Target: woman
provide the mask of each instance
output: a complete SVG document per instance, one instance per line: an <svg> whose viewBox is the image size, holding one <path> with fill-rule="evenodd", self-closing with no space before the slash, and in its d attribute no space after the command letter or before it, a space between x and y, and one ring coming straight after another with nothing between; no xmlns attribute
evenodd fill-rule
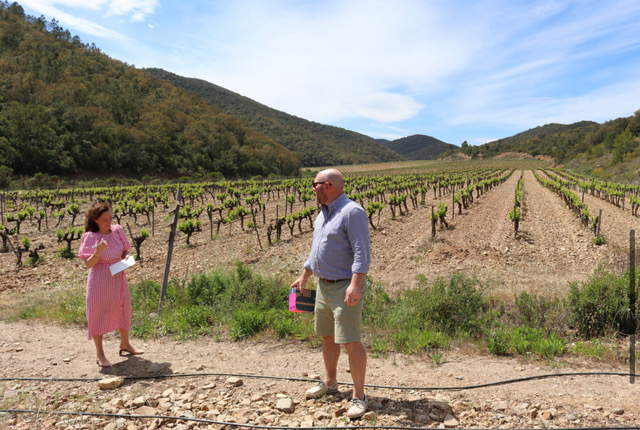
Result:
<svg viewBox="0 0 640 430"><path fill-rule="evenodd" d="M134 348L129 342L129 333L132 315L130 294L124 271L111 275L109 267L127 256L127 251L131 246L120 224L112 225L112 209L107 203L95 203L86 213L85 233L83 234L78 255L89 269L86 292L86 311L88 326L88 338L94 340L97 354L97 364L101 367L107 367L112 366L103 351L103 335L117 329L120 334L120 355L128 354L137 355L144 352Z"/></svg>

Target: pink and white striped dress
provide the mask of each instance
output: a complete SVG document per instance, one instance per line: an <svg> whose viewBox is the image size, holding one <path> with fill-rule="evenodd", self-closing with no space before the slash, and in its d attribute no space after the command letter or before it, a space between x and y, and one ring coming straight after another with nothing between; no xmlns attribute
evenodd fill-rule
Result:
<svg viewBox="0 0 640 430"><path fill-rule="evenodd" d="M92 339L93 335L102 335L121 328L130 330L132 313L130 293L124 270L112 277L109 266L121 260L124 252L132 247L120 225L111 225L111 233L105 235L93 232L85 232L82 237L78 257L83 260L87 260L95 251L94 245L104 239L108 246L101 254L98 262L88 272L86 292L86 313L88 325L88 338Z"/></svg>

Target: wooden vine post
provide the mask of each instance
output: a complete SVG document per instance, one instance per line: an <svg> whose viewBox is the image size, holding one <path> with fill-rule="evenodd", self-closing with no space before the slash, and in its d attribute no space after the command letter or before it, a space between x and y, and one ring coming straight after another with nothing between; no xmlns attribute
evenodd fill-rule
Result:
<svg viewBox="0 0 640 430"><path fill-rule="evenodd" d="M637 328L636 311L636 296L635 273L635 231L630 229L629 271L630 272L629 279L629 308L630 316L629 314L630 322L630 353L629 357L630 363L630 383L635 383L635 341Z"/></svg>
<svg viewBox="0 0 640 430"><path fill-rule="evenodd" d="M176 234L177 225L179 220L180 214L179 214L181 198L181 188L179 188L176 197L176 199L173 205L169 207L168 211L170 215L165 224L171 228L167 238L168 246L168 250L166 259L161 292L159 303L159 310L160 310L165 299L169 276L172 253Z"/></svg>

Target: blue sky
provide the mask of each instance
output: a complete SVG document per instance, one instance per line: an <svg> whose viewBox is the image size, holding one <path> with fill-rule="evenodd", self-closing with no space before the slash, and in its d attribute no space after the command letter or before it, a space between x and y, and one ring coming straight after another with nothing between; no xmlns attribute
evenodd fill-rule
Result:
<svg viewBox="0 0 640 430"><path fill-rule="evenodd" d="M341 127L377 138L393 139L422 133L459 146L464 140L474 145L506 137L540 125L588 120L600 122L633 115L640 107L640 2L636 0L579 1L443 0L141 0L18 0L28 14L53 19L87 44L95 43L108 56L138 67L158 67L188 77L204 79L266 105L309 120Z"/></svg>

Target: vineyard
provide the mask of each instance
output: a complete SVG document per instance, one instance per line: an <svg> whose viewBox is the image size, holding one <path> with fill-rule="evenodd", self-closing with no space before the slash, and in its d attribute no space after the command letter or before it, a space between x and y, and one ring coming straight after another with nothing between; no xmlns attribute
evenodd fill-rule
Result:
<svg viewBox="0 0 640 430"><path fill-rule="evenodd" d="M566 292L570 281L586 280L600 263L611 264L617 271L624 267L630 229L640 228L638 209L638 187L600 182L567 171L546 169L518 170L495 167L397 174L348 174L344 192L368 211L372 241L371 277L393 292L409 288L418 276L428 280L462 271L478 278L507 300L520 291L548 294ZM0 193L0 273L3 279L0 290L83 284L87 273L77 259L63 257L77 253L86 209L94 201L108 201L114 206L114 220L124 226L134 247L131 252L142 259L129 272L129 281L161 280L167 251L166 219L180 189L182 197L171 275L176 278L241 261L251 265L259 272L276 275L287 285L299 272L310 248L312 224L317 210L310 179L257 181L228 181L194 184L49 190L7 191Z"/></svg>

